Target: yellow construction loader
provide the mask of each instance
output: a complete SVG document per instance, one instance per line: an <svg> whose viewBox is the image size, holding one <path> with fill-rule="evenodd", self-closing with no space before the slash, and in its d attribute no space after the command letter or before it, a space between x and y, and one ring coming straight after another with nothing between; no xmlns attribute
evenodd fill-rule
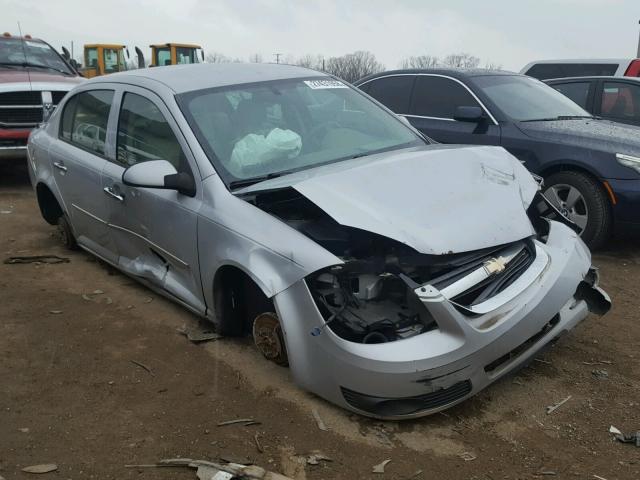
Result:
<svg viewBox="0 0 640 480"><path fill-rule="evenodd" d="M90 78L107 74L123 71L127 69L125 57L125 52L128 59L129 53L126 46L117 44L88 44L84 46L84 67L79 70L85 77Z"/></svg>
<svg viewBox="0 0 640 480"><path fill-rule="evenodd" d="M150 45L151 51L151 62L150 66L159 66L185 64L200 63L204 62L204 53L201 46L192 44L169 43Z"/></svg>

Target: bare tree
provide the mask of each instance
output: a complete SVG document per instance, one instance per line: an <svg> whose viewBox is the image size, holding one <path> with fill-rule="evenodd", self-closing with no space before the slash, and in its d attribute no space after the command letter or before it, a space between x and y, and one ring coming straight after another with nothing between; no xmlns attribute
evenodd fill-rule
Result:
<svg viewBox="0 0 640 480"><path fill-rule="evenodd" d="M338 77L350 83L354 82L360 78L370 74L379 72L385 69L384 65L377 61L373 53L366 51L356 51L356 52L344 55L340 57L331 57L325 64L325 71Z"/></svg>
<svg viewBox="0 0 640 480"><path fill-rule="evenodd" d="M255 53L249 56L249 62L254 63L261 63L263 62L263 58L261 54L257 53Z"/></svg>
<svg viewBox="0 0 640 480"><path fill-rule="evenodd" d="M502 70L503 67L502 64L496 63L489 61L487 63L486 61L484 68L488 70Z"/></svg>
<svg viewBox="0 0 640 480"><path fill-rule="evenodd" d="M443 66L458 68L477 68L480 63L480 59L468 53L459 53L447 55L443 60L442 63Z"/></svg>
<svg viewBox="0 0 640 480"><path fill-rule="evenodd" d="M304 67L318 70L322 70L323 64L323 57L320 55L306 54L299 58L293 62L296 65Z"/></svg>
<svg viewBox="0 0 640 480"><path fill-rule="evenodd" d="M229 63L233 61L231 58L223 54L224 53L214 51L214 52L207 53L206 57L206 62L211 63Z"/></svg>
<svg viewBox="0 0 640 480"><path fill-rule="evenodd" d="M429 55L422 55L418 56L412 56L404 59L401 63L401 68L407 69L410 68L422 69L423 68L434 68L440 65L440 60L438 57Z"/></svg>

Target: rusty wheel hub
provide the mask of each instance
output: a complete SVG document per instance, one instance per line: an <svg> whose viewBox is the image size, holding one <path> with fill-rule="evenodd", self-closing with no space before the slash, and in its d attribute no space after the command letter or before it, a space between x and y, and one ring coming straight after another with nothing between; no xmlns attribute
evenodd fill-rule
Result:
<svg viewBox="0 0 640 480"><path fill-rule="evenodd" d="M257 347L265 357L279 365L288 366L288 361L285 343L281 327L277 315L271 312L259 314L255 319L253 325L253 335L254 341Z"/></svg>

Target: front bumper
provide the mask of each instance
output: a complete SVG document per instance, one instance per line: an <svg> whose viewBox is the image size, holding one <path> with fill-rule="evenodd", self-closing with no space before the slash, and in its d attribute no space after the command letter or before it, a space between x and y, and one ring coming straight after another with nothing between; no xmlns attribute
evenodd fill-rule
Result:
<svg viewBox="0 0 640 480"><path fill-rule="evenodd" d="M529 361L539 350L563 332L568 331L588 315L590 304L599 303L599 313L606 309L609 299L596 285L597 277L592 271L589 251L573 231L561 224L552 221L547 244L537 244L546 254L546 261L533 278L523 275L514 285L515 296L472 318L463 314L448 300L433 288L420 288L415 291L438 323L439 329L399 341L380 344L360 344L347 341L337 336L328 328L323 328L321 335L313 336L309 332L325 323L304 281L300 281L274 297L276 306L285 335L290 364L295 379L301 386L338 405L362 414L382 418L410 418L431 414L456 404L473 395L504 375Z"/></svg>
<svg viewBox="0 0 640 480"><path fill-rule="evenodd" d="M27 157L27 143L31 130L29 129L8 129L0 128L0 159L8 158L23 159Z"/></svg>
<svg viewBox="0 0 640 480"><path fill-rule="evenodd" d="M614 218L617 225L624 224L633 224L640 225L640 180L625 180L607 179L616 199L616 203L613 207Z"/></svg>

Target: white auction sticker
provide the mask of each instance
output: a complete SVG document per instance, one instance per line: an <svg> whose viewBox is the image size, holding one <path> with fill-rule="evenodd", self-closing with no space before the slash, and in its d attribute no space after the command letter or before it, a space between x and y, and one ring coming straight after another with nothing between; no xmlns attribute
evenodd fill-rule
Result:
<svg viewBox="0 0 640 480"><path fill-rule="evenodd" d="M308 80L304 82L307 86L313 89L322 89L343 88L349 88L345 84L341 82L336 80L331 79L329 80Z"/></svg>

